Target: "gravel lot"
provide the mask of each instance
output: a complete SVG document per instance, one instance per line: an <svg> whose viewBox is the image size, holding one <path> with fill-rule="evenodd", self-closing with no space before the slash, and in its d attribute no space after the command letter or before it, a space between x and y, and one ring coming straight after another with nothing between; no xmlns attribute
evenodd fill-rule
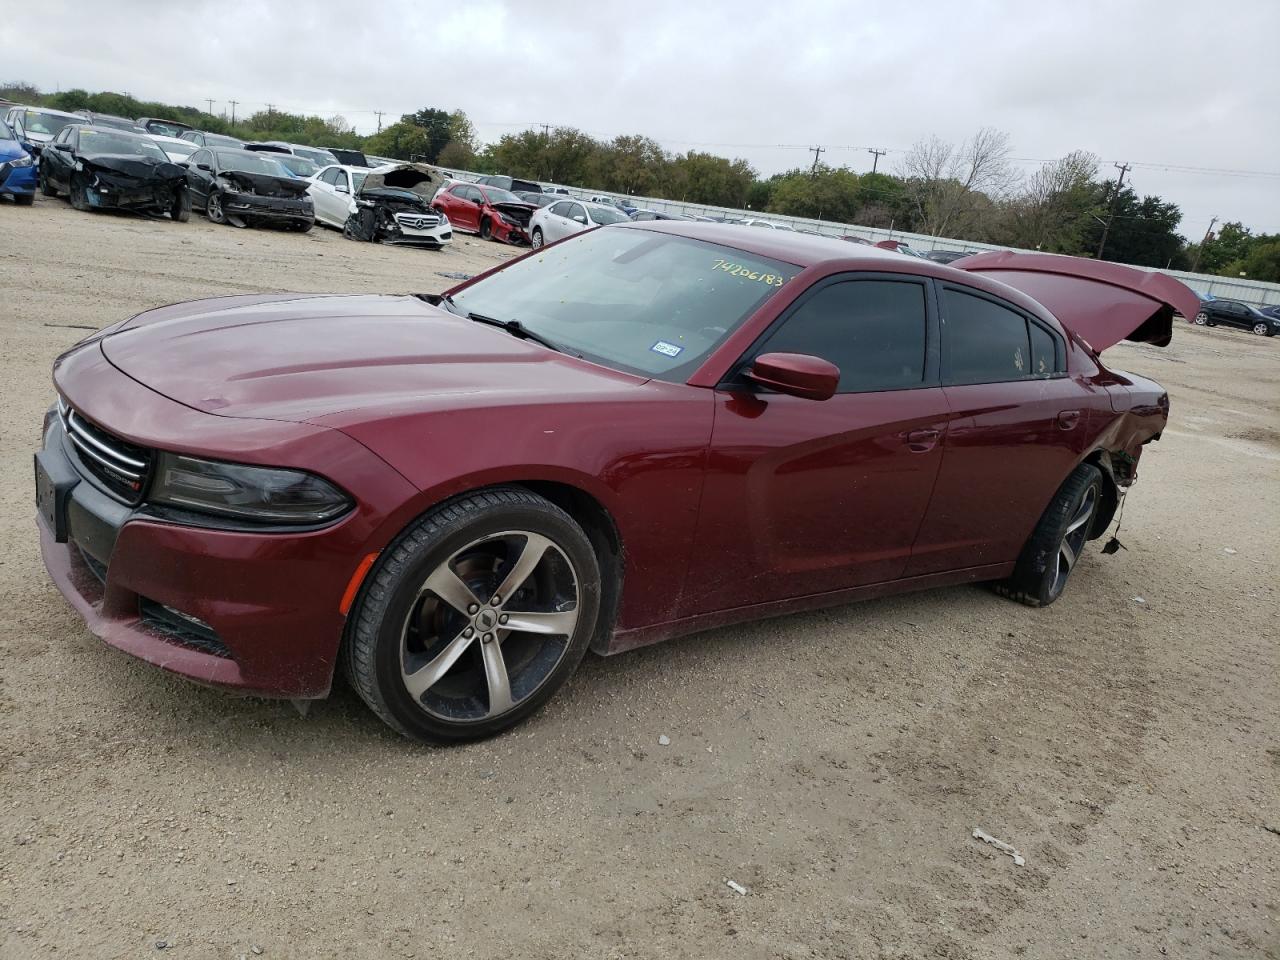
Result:
<svg viewBox="0 0 1280 960"><path fill-rule="evenodd" d="M1171 348L1116 347L1109 361L1161 380L1172 392L1173 420L1162 442L1149 447L1120 532L1128 551L1102 558L1094 544L1061 602L1036 612L972 587L941 590L712 632L606 660L590 657L567 689L530 723L492 742L446 750L415 746L392 735L341 685L303 719L286 703L241 699L189 685L104 647L87 632L44 575L35 534L30 458L51 393L50 362L91 328L167 302L244 291L431 291L450 285L439 271L476 272L514 251L470 238L441 253L351 243L326 230L303 235L75 213L62 201L38 200L32 209L0 204L4 409L0 417L0 597L9 613L0 629L0 957L147 957L207 958L724 957L1280 957L1280 610L1280 341L1179 323ZM971 838L975 826L1018 847L1026 866Z"/></svg>

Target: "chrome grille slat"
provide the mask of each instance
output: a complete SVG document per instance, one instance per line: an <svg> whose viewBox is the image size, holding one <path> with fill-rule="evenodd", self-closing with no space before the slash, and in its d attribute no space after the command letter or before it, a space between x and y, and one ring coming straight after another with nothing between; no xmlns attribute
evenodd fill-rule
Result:
<svg viewBox="0 0 1280 960"><path fill-rule="evenodd" d="M66 436L77 456L80 473L90 475L106 487L109 492L129 503L139 503L151 466L151 452L120 439L85 419L59 396L57 405L60 420Z"/></svg>

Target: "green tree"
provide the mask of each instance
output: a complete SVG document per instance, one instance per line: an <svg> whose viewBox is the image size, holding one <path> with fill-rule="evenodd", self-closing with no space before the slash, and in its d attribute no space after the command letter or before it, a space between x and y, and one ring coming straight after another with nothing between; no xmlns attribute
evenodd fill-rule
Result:
<svg viewBox="0 0 1280 960"><path fill-rule="evenodd" d="M458 109L450 113L448 122L449 134L449 143L457 144L473 155L479 148L480 143L474 126L464 111Z"/></svg>
<svg viewBox="0 0 1280 960"><path fill-rule="evenodd" d="M797 170L786 175L775 184L767 208L769 212L820 219L849 222L860 208L858 175L847 168L832 168L819 164L813 172Z"/></svg>
<svg viewBox="0 0 1280 960"><path fill-rule="evenodd" d="M1139 197L1131 187L1125 186L1115 195L1115 181L1109 181L1099 188L1108 200L1100 205L1109 212L1102 215L1103 219L1110 216L1111 222L1102 259L1141 266L1183 268L1189 265L1185 253L1185 240L1176 232L1182 216L1179 206L1156 196ZM1084 234L1084 250L1096 251L1104 226L1094 219Z"/></svg>
<svg viewBox="0 0 1280 960"><path fill-rule="evenodd" d="M476 156L473 150L465 144L451 139L440 152L436 162L441 166L453 169L470 170L475 166Z"/></svg>
<svg viewBox="0 0 1280 960"><path fill-rule="evenodd" d="M1250 279L1271 282L1280 282L1280 236L1273 236L1261 242L1253 244L1245 256L1221 268L1218 272L1225 276L1244 276Z"/></svg>
<svg viewBox="0 0 1280 960"><path fill-rule="evenodd" d="M422 149L416 152L428 163L435 163L441 151L450 140L454 138L452 126L454 122L449 113L438 108L423 108L412 114L403 115L400 122L420 128L423 132Z"/></svg>
<svg viewBox="0 0 1280 960"><path fill-rule="evenodd" d="M426 157L430 147L427 132L423 127L403 120L386 127L380 132L366 138L363 145L364 152L368 154L406 160L411 158Z"/></svg>
<svg viewBox="0 0 1280 960"><path fill-rule="evenodd" d="M670 158L655 140L639 135L627 135L618 137L597 151L591 165L595 185L611 191L637 195L649 195L663 178L666 166L670 163Z"/></svg>
<svg viewBox="0 0 1280 960"><path fill-rule="evenodd" d="M756 179L756 173L744 159L731 160L703 152L690 151L673 159L666 169L666 182L672 199L719 206L740 208L748 202L748 192Z"/></svg>

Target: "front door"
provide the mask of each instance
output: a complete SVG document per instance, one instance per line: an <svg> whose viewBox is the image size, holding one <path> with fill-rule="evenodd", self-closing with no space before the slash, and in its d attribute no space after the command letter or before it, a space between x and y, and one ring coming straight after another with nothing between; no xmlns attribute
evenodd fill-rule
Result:
<svg viewBox="0 0 1280 960"><path fill-rule="evenodd" d="M699 524L697 569L705 573L686 585L687 615L814 594L895 579L903 574L938 472L947 417L946 403L937 379L937 338L930 282L893 274L850 274L827 280L798 300L744 358L743 367L761 353L796 353L823 357L841 368L839 393L823 402L749 389L740 376L720 388Z"/></svg>

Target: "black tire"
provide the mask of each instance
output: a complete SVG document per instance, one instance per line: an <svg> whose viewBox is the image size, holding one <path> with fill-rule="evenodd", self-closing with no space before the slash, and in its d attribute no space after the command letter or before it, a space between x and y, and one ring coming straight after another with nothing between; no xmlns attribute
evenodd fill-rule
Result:
<svg viewBox="0 0 1280 960"><path fill-rule="evenodd" d="M58 197L58 192L49 180L42 164L42 166L37 175L38 185L43 196L48 197Z"/></svg>
<svg viewBox="0 0 1280 960"><path fill-rule="evenodd" d="M1102 503L1103 474L1092 464L1085 463L1078 466L1061 486L1039 521L1023 550L1011 577L994 585L1001 595L1031 606L1047 606L1061 595L1086 543L1094 534L1092 530Z"/></svg>
<svg viewBox="0 0 1280 960"><path fill-rule="evenodd" d="M1261 336L1271 336L1272 332L1269 324L1263 323L1258 323L1253 326L1252 331L1255 334Z"/></svg>
<svg viewBox="0 0 1280 960"><path fill-rule="evenodd" d="M215 190L210 190L207 200L206 207L206 215L209 220L216 224L225 224L227 219L219 192Z"/></svg>
<svg viewBox="0 0 1280 960"><path fill-rule="evenodd" d="M13 196L14 204L22 206L31 206L34 202L34 194L14 194Z"/></svg>
<svg viewBox="0 0 1280 960"><path fill-rule="evenodd" d="M184 223L189 222L191 213L191 202L189 192L187 188L183 187L176 192L173 205L170 210L171 218L176 222Z"/></svg>
<svg viewBox="0 0 1280 960"><path fill-rule="evenodd" d="M367 579L349 619L341 660L350 683L375 714L403 735L428 742L450 743L489 737L520 722L544 704L575 671L596 631L602 586L597 558L584 530L561 508L523 488L506 486L479 491L442 503L413 524L383 553ZM495 626L492 615L572 617L572 631L554 635ZM495 597L537 536L551 543L527 573L516 574L514 593L505 598ZM432 593L430 582L442 574L462 582L476 603L449 604ZM497 708L490 657L496 656L509 706ZM408 688L413 676L433 675L415 695ZM556 584L573 583L574 603L568 604ZM508 550L512 538L523 545Z"/></svg>
<svg viewBox="0 0 1280 960"><path fill-rule="evenodd" d="M87 186L83 178L73 172L70 177L69 184L69 200L73 209L80 211L88 211L90 208L87 197Z"/></svg>
<svg viewBox="0 0 1280 960"><path fill-rule="evenodd" d="M301 233L308 233L313 227L316 221L312 220L297 220L292 225L292 229Z"/></svg>
<svg viewBox="0 0 1280 960"><path fill-rule="evenodd" d="M531 248L536 249L541 248L544 244L544 237L540 227L535 227L531 236Z"/></svg>
<svg viewBox="0 0 1280 960"><path fill-rule="evenodd" d="M479 237L484 240L493 240L491 220L487 217L481 219L479 226Z"/></svg>

